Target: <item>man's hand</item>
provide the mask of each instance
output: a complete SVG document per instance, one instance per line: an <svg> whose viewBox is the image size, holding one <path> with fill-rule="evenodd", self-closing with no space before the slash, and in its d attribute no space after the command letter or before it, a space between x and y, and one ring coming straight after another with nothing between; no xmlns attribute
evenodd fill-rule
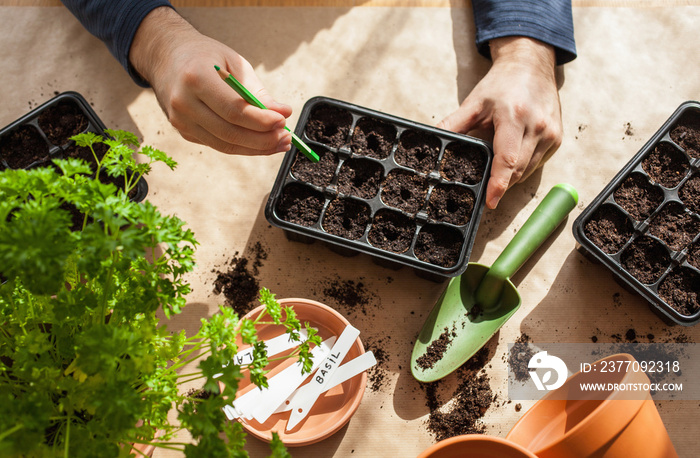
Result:
<svg viewBox="0 0 700 458"><path fill-rule="evenodd" d="M291 107L273 101L255 74L251 65L237 53L223 44L200 33L171 8L161 7L153 10L142 22L134 38L129 55L131 63L138 73L151 85L162 108L171 123L186 140L206 145L227 154L256 155L267 155L289 150L291 146L291 134L284 129L286 118L291 115ZM269 110L264 110L248 104L223 81L214 69L214 65L218 65L241 81Z"/></svg>
<svg viewBox="0 0 700 458"><path fill-rule="evenodd" d="M493 131L494 158L486 194L486 203L489 208L494 209L508 188L514 184L525 179L544 161L559 148L562 138L562 127L561 110L555 74L555 56L553 48L536 40L523 37L506 37L490 41L490 47L493 64L486 76L479 82L457 110L439 123L439 127L464 134L473 130Z"/></svg>

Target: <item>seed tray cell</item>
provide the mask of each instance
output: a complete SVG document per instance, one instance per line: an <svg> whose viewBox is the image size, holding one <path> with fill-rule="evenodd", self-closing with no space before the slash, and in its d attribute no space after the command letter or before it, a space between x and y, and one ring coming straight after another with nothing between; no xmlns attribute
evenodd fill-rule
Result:
<svg viewBox="0 0 700 458"><path fill-rule="evenodd" d="M700 102L689 101L680 105L663 125L579 216L573 224L573 232L579 248L585 255L609 268L624 287L639 294L649 302L650 307L668 323L689 326L700 322Z"/></svg>
<svg viewBox="0 0 700 458"><path fill-rule="evenodd" d="M79 147L69 137L84 132L92 132L105 137L106 127L82 95L76 92L69 91L60 94L31 111L7 126L0 130L0 169L26 169L45 166L52 166L52 159L75 157L83 159L94 166L94 158L89 148ZM130 198L138 203L144 199L148 191L146 180L141 178L137 184L135 192ZM106 145L95 145L96 154L104 154L107 149Z"/></svg>
<svg viewBox="0 0 700 458"><path fill-rule="evenodd" d="M411 267L420 275L438 281L461 274L466 268L484 205L486 185L493 155L490 145L482 140L439 129L338 100L316 96L305 103L295 133L319 154L320 161L314 164L294 148L286 154L265 208L266 219L273 225L282 228L290 239L310 243L320 240L342 255L369 254L375 262L392 268Z"/></svg>

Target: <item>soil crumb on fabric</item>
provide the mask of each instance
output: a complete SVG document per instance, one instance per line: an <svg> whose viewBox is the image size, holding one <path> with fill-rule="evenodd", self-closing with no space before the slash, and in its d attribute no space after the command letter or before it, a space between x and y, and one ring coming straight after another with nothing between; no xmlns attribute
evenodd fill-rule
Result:
<svg viewBox="0 0 700 458"><path fill-rule="evenodd" d="M380 304L378 297L367 289L361 278L357 280L344 280L338 277L327 282L323 287L323 295L333 300L334 305L341 307L345 312L352 313L361 313L366 316L371 308L378 308Z"/></svg>
<svg viewBox="0 0 700 458"><path fill-rule="evenodd" d="M489 377L484 373L484 367L489 360L489 349L484 347L452 374L457 378L456 382L457 386L451 393L451 397L444 403L439 393L446 395L444 386L448 379L443 379L439 381L420 385L426 396L426 406L430 411L426 426L430 433L434 435L437 441L464 434L483 434L486 430L486 425L479 422L496 398L491 389Z"/></svg>
<svg viewBox="0 0 700 458"><path fill-rule="evenodd" d="M508 359L508 363L511 371L517 381L524 381L529 380L529 372L528 363L535 353L529 344L531 342L529 335L522 333L516 340L510 351Z"/></svg>
<svg viewBox="0 0 700 458"><path fill-rule="evenodd" d="M487 426L479 421L484 415L494 400L494 396L491 390L489 377L483 371L480 375L472 373L462 379L453 394L452 400L441 409L437 391L437 383L426 386L427 405L431 410L427 423L427 428L435 436L436 442L452 437L465 434L484 434Z"/></svg>
<svg viewBox="0 0 700 458"><path fill-rule="evenodd" d="M445 327L443 331L438 338L433 341L427 348L425 353L416 360L418 367L424 370L432 368L436 362L440 361L445 352L451 345L453 338L457 336L454 325L451 329Z"/></svg>
<svg viewBox="0 0 700 458"><path fill-rule="evenodd" d="M214 294L223 294L225 298L225 305L232 307L239 316L243 316L256 306L260 287L259 280L255 277L258 273L258 269L261 265L261 260L266 259L267 255L258 241L254 248L254 256L253 260L240 256L238 252L225 264L226 268L222 271L213 270L217 275L214 285Z"/></svg>
<svg viewBox="0 0 700 458"><path fill-rule="evenodd" d="M367 370L368 378L368 386L373 392L377 392L388 386L389 380L389 372L388 367L389 359L389 355L386 348L391 338L389 335L380 339L368 338L365 342L365 351L372 351L378 364Z"/></svg>

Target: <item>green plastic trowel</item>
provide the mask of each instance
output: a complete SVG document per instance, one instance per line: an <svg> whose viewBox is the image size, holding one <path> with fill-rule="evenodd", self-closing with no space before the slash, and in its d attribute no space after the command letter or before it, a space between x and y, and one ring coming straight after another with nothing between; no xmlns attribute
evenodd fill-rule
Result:
<svg viewBox="0 0 700 458"><path fill-rule="evenodd" d="M428 317L415 343L411 359L411 370L414 377L421 382L431 382L443 378L461 366L485 344L517 310L521 303L520 295L510 279L525 262L554 231L578 203L578 193L570 184L558 184L552 188L497 259L491 267L471 262L463 274L452 279ZM437 359L430 345L445 333L451 338Z"/></svg>

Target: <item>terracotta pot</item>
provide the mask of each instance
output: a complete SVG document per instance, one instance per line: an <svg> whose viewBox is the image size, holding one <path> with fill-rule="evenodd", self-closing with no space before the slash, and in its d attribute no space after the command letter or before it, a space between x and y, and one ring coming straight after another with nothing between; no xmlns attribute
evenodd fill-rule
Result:
<svg viewBox="0 0 700 458"><path fill-rule="evenodd" d="M536 455L519 445L502 438L475 434L470 435L463 435L454 437L438 442L421 453L418 458L537 458Z"/></svg>
<svg viewBox="0 0 700 458"><path fill-rule="evenodd" d="M148 444L132 444L133 448L137 450L142 454L145 456L151 457L153 454L156 448L154 445Z"/></svg>
<svg viewBox="0 0 700 458"><path fill-rule="evenodd" d="M678 457L649 392L611 391L602 396L599 391L597 399L582 399L579 383L636 383L649 384L649 379L643 371L605 373L597 372L577 373L570 377L562 387L549 393L524 414L507 435L507 439L532 451L540 458L569 458L586 457L625 458L636 457L654 458ZM630 367L626 361L635 362L630 354L616 354L598 361L593 366L601 367L601 363L608 361L622 362L622 367Z"/></svg>
<svg viewBox="0 0 700 458"><path fill-rule="evenodd" d="M269 442L275 430L286 447L292 447L310 445L327 438L341 429L351 418L360 405L367 382L367 372L365 371L329 390L320 397L311 409L308 417L301 422L299 426L290 431L285 431L290 412L272 414L264 424L253 420L241 421L245 430L258 439ZM312 300L299 298L277 299L282 307L291 307L295 311L300 322L309 323L318 330L318 335L325 340L332 336L339 336L349 323L345 317L327 305ZM256 328L260 339L265 340L281 333L281 327L269 324L257 324ZM296 358L274 361L267 366L269 378L295 362ZM346 356L346 362L366 352L359 336ZM244 377L239 383L237 395L241 395L253 389L258 389L252 384L244 370ZM265 307L261 306L247 313L243 318L254 319ZM238 343L241 349L240 336Z"/></svg>

